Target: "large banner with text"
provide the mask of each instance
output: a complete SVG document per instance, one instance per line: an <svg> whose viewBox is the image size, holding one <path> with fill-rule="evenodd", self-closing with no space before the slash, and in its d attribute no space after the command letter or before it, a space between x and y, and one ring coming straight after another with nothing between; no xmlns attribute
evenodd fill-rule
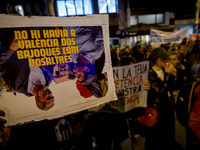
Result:
<svg viewBox="0 0 200 150"><path fill-rule="evenodd" d="M0 27L0 80L1 86L0 109L5 110L8 123L8 125L16 124L33 120L52 119L64 116L76 112L93 107L112 100L116 100L116 96L114 86L112 70L110 59L108 21L108 15L97 15L84 17L66 18L50 17L34 17L30 18L18 16L14 16L0 15L1 22Z"/></svg>
<svg viewBox="0 0 200 150"><path fill-rule="evenodd" d="M160 30L152 29L150 31L150 41L152 45L156 45L153 47L157 47L161 45L159 44L165 43L163 44L170 43L176 43L180 44L185 37L188 38L189 36L189 29L190 27L188 26L186 27L181 30L173 32L165 32Z"/></svg>
<svg viewBox="0 0 200 150"><path fill-rule="evenodd" d="M118 101L113 101L108 103L111 107L115 108L119 111L122 112L126 112L136 107L146 107L147 105L147 91L143 89L143 83L148 80L149 65L149 61L144 61L146 62L142 62L130 65L118 67L113 67L113 74L115 85L116 93L118 97Z"/></svg>

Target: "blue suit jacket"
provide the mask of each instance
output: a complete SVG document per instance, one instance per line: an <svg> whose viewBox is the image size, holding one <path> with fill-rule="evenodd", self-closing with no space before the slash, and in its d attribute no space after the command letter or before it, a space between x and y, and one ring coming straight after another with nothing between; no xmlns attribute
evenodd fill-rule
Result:
<svg viewBox="0 0 200 150"><path fill-rule="evenodd" d="M23 93L24 94L27 96L33 96L33 94L27 92L28 83L30 71L29 65L27 59L18 59L16 52L4 47L0 47L0 73L4 80L11 90L11 92ZM53 66L45 66L41 68L44 74L46 81L46 82L45 86L49 86L49 85L54 78L53 73Z"/></svg>

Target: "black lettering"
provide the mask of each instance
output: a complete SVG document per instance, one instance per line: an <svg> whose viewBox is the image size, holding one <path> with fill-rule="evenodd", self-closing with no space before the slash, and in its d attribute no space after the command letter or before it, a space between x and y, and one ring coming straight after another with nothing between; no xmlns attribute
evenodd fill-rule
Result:
<svg viewBox="0 0 200 150"><path fill-rule="evenodd" d="M125 69L123 67L123 78L127 78L124 76L124 71Z"/></svg>
<svg viewBox="0 0 200 150"><path fill-rule="evenodd" d="M147 73L147 64L145 64L144 71L143 73Z"/></svg>
<svg viewBox="0 0 200 150"><path fill-rule="evenodd" d="M135 75L137 75L138 74L137 69L138 66L134 66L135 68Z"/></svg>
<svg viewBox="0 0 200 150"><path fill-rule="evenodd" d="M113 73L114 79L115 81L115 76L118 80L119 79L118 76L118 68L117 70L113 69Z"/></svg>
<svg viewBox="0 0 200 150"><path fill-rule="evenodd" d="M136 92L137 88L136 86L134 87L133 88L133 94Z"/></svg>
<svg viewBox="0 0 200 150"><path fill-rule="evenodd" d="M125 90L125 96L129 95L129 89L127 87Z"/></svg>
<svg viewBox="0 0 200 150"><path fill-rule="evenodd" d="M132 96L132 90L133 88L132 87L128 89L130 89L130 93Z"/></svg>
<svg viewBox="0 0 200 150"><path fill-rule="evenodd" d="M127 79L129 75L131 78L131 72L130 67L127 74Z"/></svg>
<svg viewBox="0 0 200 150"><path fill-rule="evenodd" d="M120 89L122 90L116 90L116 93L118 98L123 97L124 97L124 89Z"/></svg>
<svg viewBox="0 0 200 150"><path fill-rule="evenodd" d="M137 92L141 92L141 85L139 85Z"/></svg>
<svg viewBox="0 0 200 150"><path fill-rule="evenodd" d="M138 74L137 74L138 76L141 72L140 67L141 69L141 65L138 65L137 69L138 67Z"/></svg>

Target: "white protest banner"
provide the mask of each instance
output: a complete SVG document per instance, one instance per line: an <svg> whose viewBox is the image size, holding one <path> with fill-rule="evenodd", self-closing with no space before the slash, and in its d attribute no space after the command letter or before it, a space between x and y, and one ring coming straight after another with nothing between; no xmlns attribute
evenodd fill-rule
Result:
<svg viewBox="0 0 200 150"><path fill-rule="evenodd" d="M115 85L116 92L118 97L118 101L113 101L108 104L112 107L113 107L121 112L126 112L136 107L146 107L147 105L147 91L143 89L143 83L148 80L149 65L149 61L144 61L146 62L142 62L130 65L118 67L113 67L113 74Z"/></svg>
<svg viewBox="0 0 200 150"><path fill-rule="evenodd" d="M115 91L112 70L110 55L108 19L108 15L94 15L82 17L29 17L0 15L0 58L1 90L0 109L5 111L6 115L7 125L11 125L31 121L37 121L45 119L52 119L60 117L97 106L104 103L117 99Z"/></svg>
<svg viewBox="0 0 200 150"><path fill-rule="evenodd" d="M187 26L189 27L186 27L181 30L173 32L165 32L160 30L152 29L151 28L150 35L151 40L150 40L152 45L154 45L154 42L156 46L157 45L162 43L166 44L164 43L178 43L178 44L182 42L182 39L189 36L189 28L191 27Z"/></svg>

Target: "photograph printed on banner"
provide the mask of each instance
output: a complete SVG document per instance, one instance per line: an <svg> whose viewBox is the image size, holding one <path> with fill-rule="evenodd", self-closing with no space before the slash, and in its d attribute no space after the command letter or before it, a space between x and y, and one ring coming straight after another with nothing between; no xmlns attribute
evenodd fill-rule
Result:
<svg viewBox="0 0 200 150"><path fill-rule="evenodd" d="M107 73L103 71L105 59L105 53L102 30L102 27L98 26L70 26L66 27L34 27L12 28L0 28L0 62L1 84L3 84L6 91L14 93L15 96L22 94L28 97L34 97L36 105L40 110L49 110L55 105L56 97L54 97L54 93L50 87L51 83L55 87L60 84L73 80L76 88L81 97L86 98L93 96L97 98L104 97L106 94L108 89L107 82ZM66 89L66 95L68 92Z"/></svg>

